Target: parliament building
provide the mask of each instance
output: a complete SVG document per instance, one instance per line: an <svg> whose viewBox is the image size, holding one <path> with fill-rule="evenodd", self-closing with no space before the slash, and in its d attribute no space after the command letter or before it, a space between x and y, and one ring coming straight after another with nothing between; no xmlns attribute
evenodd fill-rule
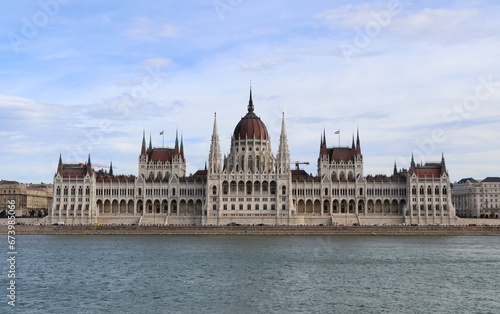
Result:
<svg viewBox="0 0 500 314"><path fill-rule="evenodd" d="M359 131L349 147L332 147L327 145L325 132L321 135L317 164L317 175L311 175L291 163L284 115L282 121L278 150L274 155L271 146L271 140L265 124L255 113L251 90L246 113L235 126L231 139L230 151L223 155L221 151L216 117L214 118L210 149L205 168L187 176L183 140L176 135L174 148L153 147L150 138L147 146L144 132L138 160L138 175L114 175L112 164L107 171L93 169L90 154L87 163L74 164L64 163L60 157L53 184L53 204L49 215L51 223L81 224L198 225L350 225L416 224L420 225L439 224L449 225L457 222L452 202L450 183L444 157L439 162L416 164L412 156L409 168L398 170L395 165L392 175L365 175Z"/></svg>

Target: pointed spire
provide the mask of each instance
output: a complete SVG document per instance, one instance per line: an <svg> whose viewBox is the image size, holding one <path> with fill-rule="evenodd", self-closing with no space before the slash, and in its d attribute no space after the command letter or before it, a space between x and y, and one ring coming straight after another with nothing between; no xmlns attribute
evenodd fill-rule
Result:
<svg viewBox="0 0 500 314"><path fill-rule="evenodd" d="M205 163L204 170L207 171L207 163L205 160Z"/></svg>
<svg viewBox="0 0 500 314"><path fill-rule="evenodd" d="M141 156L145 156L146 154L146 146L145 135L145 131L143 128L143 136L141 150Z"/></svg>
<svg viewBox="0 0 500 314"><path fill-rule="evenodd" d="M149 145L149 149L150 149L154 148L152 147L152 143L151 132L150 134Z"/></svg>
<svg viewBox="0 0 500 314"><path fill-rule="evenodd" d="M87 174L89 174L90 175L92 171L91 161L90 152L88 156L87 167Z"/></svg>
<svg viewBox="0 0 500 314"><path fill-rule="evenodd" d="M411 162L410 168L411 166L411 168L415 168L415 164L413 152L412 151Z"/></svg>
<svg viewBox="0 0 500 314"><path fill-rule="evenodd" d="M361 149L359 135L359 127L357 130L357 131L356 148L355 146L356 152L356 153L359 157L361 154Z"/></svg>
<svg viewBox="0 0 500 314"><path fill-rule="evenodd" d="M214 121L213 130L210 149L208 161L208 166L211 174L212 173L219 173L221 170L221 155L219 139L218 130L217 124L216 113L214 113Z"/></svg>
<svg viewBox="0 0 500 314"><path fill-rule="evenodd" d="M354 139L354 135L353 133L352 140L352 149L355 149L355 143Z"/></svg>
<svg viewBox="0 0 500 314"><path fill-rule="evenodd" d="M176 155L179 154L179 144L178 133L178 129L176 129L176 134L175 143L174 152Z"/></svg>
<svg viewBox="0 0 500 314"><path fill-rule="evenodd" d="M394 163L394 175L398 174L397 173L397 169L396 160Z"/></svg>
<svg viewBox="0 0 500 314"><path fill-rule="evenodd" d="M183 135L181 134L180 150L181 157L184 159L184 155L183 140Z"/></svg>
<svg viewBox="0 0 500 314"><path fill-rule="evenodd" d="M321 142L320 151L320 156L324 156L328 154L326 142L326 136L325 131L324 129Z"/></svg>
<svg viewBox="0 0 500 314"><path fill-rule="evenodd" d="M62 162L62 156L60 152L59 160L58 163L57 174L62 174L63 167Z"/></svg>
<svg viewBox="0 0 500 314"><path fill-rule="evenodd" d="M290 157L287 138L286 128L285 124L284 111L282 114L282 124L281 128L280 141L277 157L277 162L279 163L277 166L279 170L280 173L288 173L290 166Z"/></svg>
<svg viewBox="0 0 500 314"><path fill-rule="evenodd" d="M445 173L447 172L445 162L444 153L442 153L441 166L441 176Z"/></svg>
<svg viewBox="0 0 500 314"><path fill-rule="evenodd" d="M254 111L254 107L252 97L252 93L251 84L250 87L250 93L249 98L248 111L249 113L253 113Z"/></svg>
<svg viewBox="0 0 500 314"><path fill-rule="evenodd" d="M113 175L113 169L112 160L110 163L110 168L109 173L112 177Z"/></svg>
<svg viewBox="0 0 500 314"><path fill-rule="evenodd" d="M212 139L214 135L218 134L218 130L216 117L216 113L214 113L214 123L213 128Z"/></svg>

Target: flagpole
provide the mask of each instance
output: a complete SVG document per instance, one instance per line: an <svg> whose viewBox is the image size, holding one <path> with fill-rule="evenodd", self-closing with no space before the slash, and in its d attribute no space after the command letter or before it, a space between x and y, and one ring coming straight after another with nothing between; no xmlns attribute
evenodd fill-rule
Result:
<svg viewBox="0 0 500 314"><path fill-rule="evenodd" d="M162 148L164 148L164 130L162 130Z"/></svg>
<svg viewBox="0 0 500 314"><path fill-rule="evenodd" d="M340 147L340 130L338 131L339 139L339 143L338 147Z"/></svg>

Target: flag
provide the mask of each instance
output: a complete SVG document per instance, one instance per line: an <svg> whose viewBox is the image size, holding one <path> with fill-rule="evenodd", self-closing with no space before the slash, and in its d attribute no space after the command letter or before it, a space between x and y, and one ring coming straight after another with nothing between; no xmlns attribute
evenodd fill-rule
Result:
<svg viewBox="0 0 500 314"><path fill-rule="evenodd" d="M339 130L334 133L336 134L340 134L340 130Z"/></svg>
<svg viewBox="0 0 500 314"><path fill-rule="evenodd" d="M160 133L160 135L163 135L164 133L163 129Z"/></svg>

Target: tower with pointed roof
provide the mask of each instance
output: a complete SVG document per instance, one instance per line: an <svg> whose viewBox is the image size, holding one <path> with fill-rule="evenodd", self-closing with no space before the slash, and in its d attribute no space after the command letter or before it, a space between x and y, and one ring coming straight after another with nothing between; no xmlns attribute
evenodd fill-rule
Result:
<svg viewBox="0 0 500 314"><path fill-rule="evenodd" d="M353 133L351 146L339 147L335 147L327 148L326 137L324 134L321 142L318 160L318 176L324 179L329 178L338 181L354 181L362 177L363 177L363 159L361 154L361 150L359 136L359 131L358 129L357 134L356 142L355 142Z"/></svg>
<svg viewBox="0 0 500 314"><path fill-rule="evenodd" d="M280 139L277 157L276 159L277 169L277 174L288 174L290 171L290 155L288 145L287 133L286 133L284 112L283 112L281 130L280 135Z"/></svg>
<svg viewBox="0 0 500 314"><path fill-rule="evenodd" d="M271 143L267 128L260 118L255 114L252 96L252 90L250 89L249 101L246 114L235 127L231 140L231 146L229 155L227 157L227 163L223 166L228 172L239 173L243 172L248 173L270 173L274 171L275 158L272 153L271 147Z"/></svg>
<svg viewBox="0 0 500 314"><path fill-rule="evenodd" d="M268 224L283 224L283 221L287 221L291 203L291 198L289 194L291 178L290 167L290 156L284 118L282 119L282 123L278 153L276 158L272 151L270 137L266 125L256 114L251 87L250 90L247 111L237 124L231 137L230 153L224 157L224 163L221 168L221 157L217 124L215 119L209 158L207 180L207 214L204 223L217 225L230 223L251 224L263 223Z"/></svg>
<svg viewBox="0 0 500 314"><path fill-rule="evenodd" d="M219 174L222 170L222 165L220 145L217 123L216 114L214 114L214 121L210 149L208 161L208 169L207 169L209 174Z"/></svg>
<svg viewBox="0 0 500 314"><path fill-rule="evenodd" d="M150 136L148 148L146 148L145 133L143 130L143 136L141 148L141 152L139 156L138 172L139 176L148 180L158 180L163 181L168 180L174 176L177 177L181 177L185 176L186 168L186 162L184 156L184 149L182 141L179 146L178 131L176 133L174 148L162 147L153 147L151 134Z"/></svg>

